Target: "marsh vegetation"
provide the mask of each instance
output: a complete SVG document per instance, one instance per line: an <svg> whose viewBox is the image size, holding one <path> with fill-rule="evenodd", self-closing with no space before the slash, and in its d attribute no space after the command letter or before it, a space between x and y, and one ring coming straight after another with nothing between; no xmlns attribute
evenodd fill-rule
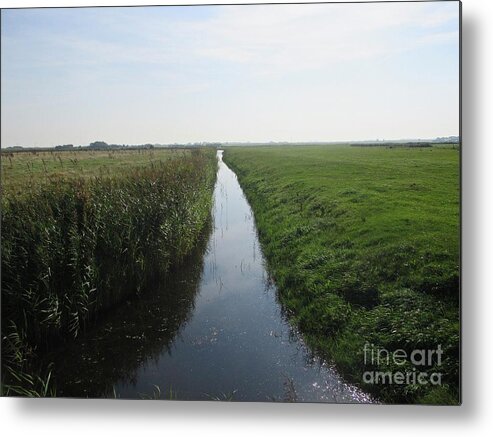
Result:
<svg viewBox="0 0 493 437"><path fill-rule="evenodd" d="M47 395L55 369L39 367L40 358L60 344L80 336L98 316L131 295L139 293L158 277L167 273L172 266L177 266L194 247L209 218L217 164L214 150L173 153L169 151L111 152L22 153L2 157L2 383L4 394Z"/></svg>

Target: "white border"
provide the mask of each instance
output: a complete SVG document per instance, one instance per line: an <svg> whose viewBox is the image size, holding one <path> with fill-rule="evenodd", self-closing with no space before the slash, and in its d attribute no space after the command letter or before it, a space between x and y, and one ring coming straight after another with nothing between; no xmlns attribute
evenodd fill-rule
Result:
<svg viewBox="0 0 493 437"><path fill-rule="evenodd" d="M493 245L493 208L491 203L493 188L493 133L491 128L493 95L492 91L493 61L491 50L493 43L492 0L463 0L463 265L463 407L449 407L337 405L296 404L185 402L136 401L33 399L0 399L0 428L3 435L21 436L46 434L52 436L62 435L87 436L97 431L98 435L126 436L147 435L252 436L260 435L289 436L343 436L355 434L366 436L481 435L488 435L493 428L492 413L493 378L492 353L493 288L491 284L491 249ZM0 0L0 7L181 4L206 3L195 0L175 0L171 2L147 0L83 1L52 0L48 1ZM215 0L214 3L241 3L233 0L226 1Z"/></svg>

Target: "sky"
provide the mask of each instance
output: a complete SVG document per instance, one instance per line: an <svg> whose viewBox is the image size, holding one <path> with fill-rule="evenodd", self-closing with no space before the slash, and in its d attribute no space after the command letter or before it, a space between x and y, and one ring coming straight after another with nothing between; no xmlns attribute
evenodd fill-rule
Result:
<svg viewBox="0 0 493 437"><path fill-rule="evenodd" d="M447 1L421 3L216 6L1 10L1 146L51 146L62 144L86 145L96 140L120 144L250 141L338 141L415 138L432 138L459 134L459 2Z"/></svg>

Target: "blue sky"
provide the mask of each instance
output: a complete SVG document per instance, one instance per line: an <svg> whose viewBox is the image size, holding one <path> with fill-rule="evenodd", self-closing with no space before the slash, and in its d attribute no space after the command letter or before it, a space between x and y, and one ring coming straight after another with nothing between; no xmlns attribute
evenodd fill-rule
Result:
<svg viewBox="0 0 493 437"><path fill-rule="evenodd" d="M85 145L94 140L128 144L209 141L326 141L372 139L424 138L459 134L459 2L433 2L426 3L288 5L3 10L2 15L2 127L1 146L20 145L47 146L66 143Z"/></svg>

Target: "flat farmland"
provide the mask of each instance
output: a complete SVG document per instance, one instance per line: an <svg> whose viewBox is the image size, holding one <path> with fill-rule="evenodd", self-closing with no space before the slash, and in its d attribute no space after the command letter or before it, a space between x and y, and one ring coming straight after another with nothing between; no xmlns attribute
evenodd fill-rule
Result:
<svg viewBox="0 0 493 437"><path fill-rule="evenodd" d="M12 191L19 193L23 188L62 178L87 178L97 176L103 176L122 175L129 169L151 165L156 165L167 160L190 154L190 150L168 149L92 150L76 150L70 151L27 151L17 152L1 151L1 175L2 189L7 192Z"/></svg>
<svg viewBox="0 0 493 437"><path fill-rule="evenodd" d="M452 146L421 148L397 147L354 147L342 146L232 147L225 149L224 160L236 173L254 212L260 240L272 277L279 289L280 299L297 327L303 332L311 345L332 360L350 381L356 382L385 402L458 403L459 342L459 223L460 192L459 181L459 151ZM444 377L440 384L417 384L413 379L400 384L373 384L365 380L365 368L383 372L401 370L406 374L414 372L411 361L399 368L385 359L369 364L364 344L387 351L401 349L410 353L415 349L444 350L441 360L435 359L429 366Z"/></svg>

